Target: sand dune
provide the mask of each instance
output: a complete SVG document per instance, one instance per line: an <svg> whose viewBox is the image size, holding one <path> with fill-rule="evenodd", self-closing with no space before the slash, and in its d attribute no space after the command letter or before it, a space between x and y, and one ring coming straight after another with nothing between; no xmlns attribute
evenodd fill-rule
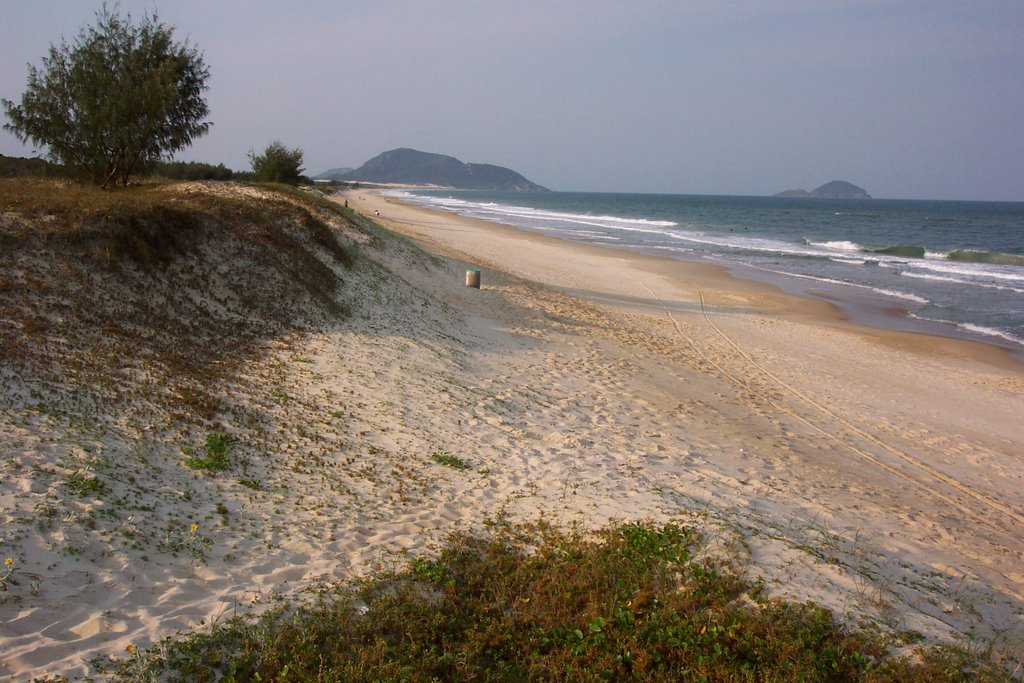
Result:
<svg viewBox="0 0 1024 683"><path fill-rule="evenodd" d="M38 388L10 376L3 384L2 556L14 556L13 583L0 596L0 677L26 678L43 672L94 676L105 658L236 613L430 551L454 528L478 528L487 518L550 518L591 529L621 519L681 520L704 530L714 551L750 563L774 594L818 601L853 620L864 616L935 638L1018 639L1024 599L1024 427L1024 373L1011 359L983 346L855 328L822 304L796 300L707 268L570 244L415 209L357 191L347 196L353 206L444 258L434 261L396 244L364 245L384 265L343 273L349 316L327 326L273 338L226 381L217 426L235 437L228 452L245 467L211 476L181 466L183 444L200 447L205 430L162 427L102 428L76 414L44 413L23 399ZM69 496L66 481L74 471L96 473L107 483L101 496ZM464 288L461 274L468 267L483 267L483 289ZM472 466L463 472L436 463L434 453L456 454ZM135 488L126 473L147 483Z"/></svg>

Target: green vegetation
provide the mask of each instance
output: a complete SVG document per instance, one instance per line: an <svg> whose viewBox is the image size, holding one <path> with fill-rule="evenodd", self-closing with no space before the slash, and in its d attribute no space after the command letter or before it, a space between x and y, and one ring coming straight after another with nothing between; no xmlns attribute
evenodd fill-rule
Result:
<svg viewBox="0 0 1024 683"><path fill-rule="evenodd" d="M254 174L247 172L236 172L221 163L215 165L210 163L190 161L188 162L174 161L154 163L149 169L152 177L161 179L190 181L207 180L225 181L246 179L255 180ZM40 158L8 157L0 154L0 177L12 177L61 178L74 176L64 166L48 162Z"/></svg>
<svg viewBox="0 0 1024 683"><path fill-rule="evenodd" d="M232 170L228 168L222 163L216 165L200 162L162 162L155 165L152 170L153 175L173 180L216 180L223 181L232 180L235 174Z"/></svg>
<svg viewBox="0 0 1024 683"><path fill-rule="evenodd" d="M104 484L98 477L92 476L88 476L80 471L76 470L67 477L66 484L69 489L77 495L83 497L103 492Z"/></svg>
<svg viewBox="0 0 1024 683"><path fill-rule="evenodd" d="M255 491L260 490L262 486L262 482L260 480L252 478L240 478L238 481L239 484L245 487Z"/></svg>
<svg viewBox="0 0 1024 683"><path fill-rule="evenodd" d="M62 166L50 163L43 159L37 158L10 157L0 154L0 177L61 177L67 174Z"/></svg>
<svg viewBox="0 0 1024 683"><path fill-rule="evenodd" d="M14 571L14 563L15 561L13 557L4 557L3 566L0 570L0 592L6 591L8 582L9 582ZM0 604L3 604L3 600L0 600Z"/></svg>
<svg viewBox="0 0 1024 683"><path fill-rule="evenodd" d="M194 522L190 524L186 530L172 521L168 523L164 536L157 543L157 548L161 551L170 553L174 555L184 552L200 561L205 562L207 558L206 554L213 546L212 540L199 532L199 524Z"/></svg>
<svg viewBox="0 0 1024 683"><path fill-rule="evenodd" d="M227 455L228 446L235 440L233 436L219 432L214 432L207 435L206 439L204 455L187 457L183 462L190 468L212 472L228 469L230 465Z"/></svg>
<svg viewBox="0 0 1024 683"><path fill-rule="evenodd" d="M251 150L248 155L254 172L258 181L297 185L302 178L303 151L298 148L290 150L278 141L274 141L266 147L262 154L257 154Z"/></svg>
<svg viewBox="0 0 1024 683"><path fill-rule="evenodd" d="M103 7L96 15L96 26L83 27L73 44L52 45L41 69L29 66L28 84L20 104L4 99L3 104L9 123L3 126L23 140L48 148L49 159L75 168L103 187L115 181L127 186L130 175L191 144L193 139L206 133L211 123L202 121L210 111L202 95L210 74L199 51L188 44L173 42L173 28L159 22L156 16L147 16L135 27L129 14L124 17Z"/></svg>
<svg viewBox="0 0 1024 683"><path fill-rule="evenodd" d="M471 469L470 464L464 460L458 457L442 451L436 451L430 456L434 461L438 463L457 470L466 470Z"/></svg>
<svg viewBox="0 0 1024 683"><path fill-rule="evenodd" d="M258 617L236 616L210 630L167 641L118 663L115 680L266 681L533 681L929 681L1008 680L1006 675L958 650L918 648L912 658L887 658L887 643L876 634L851 631L837 624L830 612L811 605L765 600L757 587L726 566L693 558L699 535L676 525L625 524L604 530L592 540L539 525L524 527L497 526L484 536L454 535L434 560L416 559L405 571L378 574L350 588L327 591L313 604L280 604Z"/></svg>

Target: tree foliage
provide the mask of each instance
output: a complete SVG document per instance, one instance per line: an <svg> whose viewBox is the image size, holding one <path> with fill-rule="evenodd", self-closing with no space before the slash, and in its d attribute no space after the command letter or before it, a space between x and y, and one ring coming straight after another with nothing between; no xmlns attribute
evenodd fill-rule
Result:
<svg viewBox="0 0 1024 683"><path fill-rule="evenodd" d="M210 113L203 96L209 74L201 53L187 42L177 44L173 39L173 28L161 23L155 15L144 17L136 27L128 14L123 17L104 6L96 15L96 25L84 27L70 45L62 39L60 46L52 45L40 68L29 65L28 85L20 104L4 99L3 106L9 122L3 127L23 139L48 148L49 158L79 169L105 188L112 181L127 185L129 176L189 145L193 139L206 133L211 124L202 120Z"/></svg>
<svg viewBox="0 0 1024 683"><path fill-rule="evenodd" d="M191 162L174 161L157 163L153 169L153 174L175 180L230 180L235 176L234 172L222 163L215 165L207 163L190 161Z"/></svg>
<svg viewBox="0 0 1024 683"><path fill-rule="evenodd" d="M262 154L258 155L251 150L248 155L258 180L266 182L277 182L291 184L297 184L301 178L303 158L303 152L299 147L289 151L280 141L274 141L267 146Z"/></svg>

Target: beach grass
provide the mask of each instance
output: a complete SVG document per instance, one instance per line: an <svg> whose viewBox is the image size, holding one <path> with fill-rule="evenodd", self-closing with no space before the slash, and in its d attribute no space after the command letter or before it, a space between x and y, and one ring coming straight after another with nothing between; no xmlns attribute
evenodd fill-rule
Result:
<svg viewBox="0 0 1024 683"><path fill-rule="evenodd" d="M435 451L431 456L432 460L439 464L458 470L466 470L471 469L471 465L463 459L457 456L441 451Z"/></svg>
<svg viewBox="0 0 1024 683"><path fill-rule="evenodd" d="M184 464L190 468L212 472L228 469L230 465L227 453L228 447L234 439L231 435L218 432L212 432L207 435L203 455L191 455L184 460Z"/></svg>
<svg viewBox="0 0 1024 683"><path fill-rule="evenodd" d="M123 356L146 354L144 366L165 368L174 389L168 392L182 418L212 419L225 409L218 391L235 362L258 352L267 338L347 315L342 275L357 266L357 249L340 237L336 225L352 226L342 209L273 187L209 185L153 182L113 192L66 181L14 178L0 180L0 239L5 253L4 268L27 263L23 287L0 276L0 290L10 295L5 312L11 324L0 329L0 358L61 381L42 341L61 336L55 316L64 316L65 327L106 334L119 348L109 358L93 352L81 358L84 384L108 384L107 368L130 364ZM209 276L204 259L217 259L218 277ZM139 347L141 329L153 348ZM61 268L61 278L51 278L52 268ZM217 287L220 282L232 282L232 287Z"/></svg>
<svg viewBox="0 0 1024 683"><path fill-rule="evenodd" d="M483 534L454 534L435 559L416 558L398 571L379 571L361 582L325 590L311 603L282 602L257 617L235 616L205 632L169 639L114 663L116 680L244 681L249 680L359 681L599 681L992 681L1011 680L1005 672L960 649L915 646L910 656L889 657L894 637L845 628L828 611L812 604L770 600L736 568L697 555L701 537L693 530L673 524L628 523L610 526L590 537L541 523L529 525L496 524Z"/></svg>

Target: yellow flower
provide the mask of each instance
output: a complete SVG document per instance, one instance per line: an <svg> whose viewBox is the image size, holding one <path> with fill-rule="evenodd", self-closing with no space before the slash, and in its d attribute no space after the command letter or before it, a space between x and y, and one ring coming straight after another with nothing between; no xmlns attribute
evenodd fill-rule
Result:
<svg viewBox="0 0 1024 683"><path fill-rule="evenodd" d="M9 566L13 564L14 558L12 557L9 557L5 558L4 563L5 566Z"/></svg>
<svg viewBox="0 0 1024 683"><path fill-rule="evenodd" d="M128 646L127 644L126 651L129 653L134 653L136 649L134 645L133 644L129 644Z"/></svg>
<svg viewBox="0 0 1024 683"><path fill-rule="evenodd" d="M190 527L190 531L191 533L195 533L196 532L198 528L198 524L196 523L192 523Z"/></svg>

